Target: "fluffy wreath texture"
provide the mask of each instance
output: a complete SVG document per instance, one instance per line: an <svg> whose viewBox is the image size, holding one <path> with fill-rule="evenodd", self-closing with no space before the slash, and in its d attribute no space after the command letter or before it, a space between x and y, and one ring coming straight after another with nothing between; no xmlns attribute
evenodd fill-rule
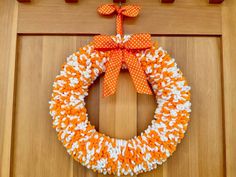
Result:
<svg viewBox="0 0 236 177"><path fill-rule="evenodd" d="M148 127L140 136L136 136L128 140L112 138L108 136L96 131L94 126L90 124L85 106L85 97L88 95L89 87L96 79L101 74L106 71L105 63L109 60L109 51L103 52L95 50L92 43L82 48L67 58L67 62L63 65L59 75L57 76L53 85L53 91L50 103L50 111L53 121L53 126L57 131L59 140L61 141L69 154L77 161L88 168L103 174L126 175L133 175L152 170L164 162L175 150L177 145L183 137L188 125L190 113L190 88L187 84L186 80L183 76L182 72L178 69L174 59L169 56L166 51L154 43L152 48L141 51L137 51L135 54L147 76L148 81L151 86L156 98L157 107L154 114L154 118ZM126 34L123 39L119 35L112 38L118 43L123 42L131 36Z"/></svg>

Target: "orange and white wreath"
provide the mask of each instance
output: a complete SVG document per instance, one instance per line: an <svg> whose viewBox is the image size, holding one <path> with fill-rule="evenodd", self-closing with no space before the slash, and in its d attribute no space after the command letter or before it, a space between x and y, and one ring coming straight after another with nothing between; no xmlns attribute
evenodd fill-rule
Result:
<svg viewBox="0 0 236 177"><path fill-rule="evenodd" d="M86 167L104 174L127 175L133 175L152 170L164 162L175 150L177 145L183 137L188 125L190 112L190 89L182 73L178 68L174 59L169 56L165 50L150 41L150 34L145 34L123 35L119 34L115 36L109 36L103 35L95 36L93 41L67 58L67 62L63 65L59 75L57 76L53 85L53 89L52 98L50 102L50 113L53 119L53 126L58 133L58 137L65 147L70 155L77 161ZM118 77L119 72L121 68L128 68L135 85L137 91L150 94L151 89L156 99L157 107L151 124L140 136L136 136L128 140L112 138L108 136L96 131L94 126L90 124L85 106L85 98L88 94L89 86L105 71L104 91L104 95L108 96L114 93ZM101 6L99 10L109 7L114 9L118 12L119 8L113 5ZM133 8L138 6L126 6L122 9ZM147 80L152 88L145 84ZM121 12L127 12L128 10L120 10ZM145 81L142 79L145 75ZM142 74L139 75L140 69Z"/></svg>

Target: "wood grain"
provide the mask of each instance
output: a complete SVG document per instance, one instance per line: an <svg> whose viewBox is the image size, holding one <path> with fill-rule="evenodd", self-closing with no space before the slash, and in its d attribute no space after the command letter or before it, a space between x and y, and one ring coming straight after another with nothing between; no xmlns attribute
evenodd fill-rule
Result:
<svg viewBox="0 0 236 177"><path fill-rule="evenodd" d="M15 69L16 47L16 43L17 37L16 33L17 29L17 13L18 7L16 1L0 1L0 46L1 50L0 55L0 63L1 61L0 70L0 101L1 99L0 108L0 167L0 177L8 177L10 174L11 157L12 139L12 128L14 105Z"/></svg>
<svg viewBox="0 0 236 177"><path fill-rule="evenodd" d="M71 173L71 165L69 156L67 156L65 150L59 141L55 141L56 137L56 133L52 128L50 117L48 113L48 102L50 98L51 90L51 86L50 82L53 82L55 74L59 72L61 64L69 53L73 51L74 47L73 42L73 38L69 37L68 38L54 37L54 39L46 37L38 36L33 37L27 36L19 38L19 44L18 48L19 54L18 60L17 77L16 106L15 118L14 139L13 161L12 168L12 176L43 176L46 174L49 176L65 176ZM57 168L59 164L63 164L63 168ZM29 165L33 165L30 171L29 169Z"/></svg>
<svg viewBox="0 0 236 177"><path fill-rule="evenodd" d="M18 48L19 55L18 59L17 76L16 103L13 150L12 167L12 176L63 176L69 176L74 177L83 175L90 176L94 176L94 173L81 166L68 155L62 145L57 139L55 130L52 130L51 119L48 113L48 103L51 93L51 84L58 73L62 64L67 56L76 50L76 48L87 41L90 37L80 37L80 38L64 36L55 36L51 37L47 36L20 36ZM96 87L91 88L91 95L96 99L96 94L98 94L97 86ZM92 101L94 102L88 101L88 108L95 106L97 100ZM97 109L90 109L89 114L92 118L95 113ZM97 121L91 118L90 121L96 125ZM32 164L31 170L29 170L29 165Z"/></svg>
<svg viewBox="0 0 236 177"><path fill-rule="evenodd" d="M191 119L187 133L181 144L178 145L177 150L173 155L165 164L154 171L143 174L139 176L148 177L160 176L163 177L175 177L179 176L184 177L194 176L213 177L221 177L225 176L224 159L224 147L223 120L222 99L221 86L222 88L221 71L221 55L220 48L221 46L219 38L201 37L159 37L158 40L160 45L169 51L172 57L176 58L176 61L183 72L192 88L192 108ZM137 98L142 102L138 102L139 110L138 122L142 124L138 126L143 131L151 121L154 107L153 99L148 96L141 95ZM208 72L207 76L205 73L206 69Z"/></svg>
<svg viewBox="0 0 236 177"><path fill-rule="evenodd" d="M113 137L125 139L127 139L131 138L137 134L137 95L133 84L129 75L127 71L124 71L120 73L119 78L119 82L117 88L116 95L113 95L109 97L104 98L102 95L102 88L100 90L101 90L100 98L99 125L99 129L100 131L109 135ZM103 80L100 81L101 88L103 84L102 85ZM114 122L109 125L109 121ZM112 130L112 132L108 131Z"/></svg>
<svg viewBox="0 0 236 177"><path fill-rule="evenodd" d="M62 0L35 0L30 3L16 3L16 1L0 1L0 30L0 62L0 100L0 177L23 177L27 176L54 177L66 176L73 177L90 177L103 176L85 168L71 158L58 140L55 132L51 127L51 119L48 113L48 101L50 97L52 83L66 57L78 48L88 43L92 39L89 34L102 33L112 34L115 30L114 18L99 17L95 11L98 5L109 1L103 0L98 2L91 0L81 1L77 4L67 4ZM232 0L227 0L221 5L208 5L208 1L202 0L179 0L170 5L164 4L157 0L140 1L135 0L131 3L139 3L142 7L141 15L136 19L125 19L125 33L145 32L145 30L162 37L153 37L174 57L192 87L192 107L191 120L186 136L171 158L156 170L137 176L149 177L236 177L235 161L236 157L236 135L234 131L236 125L235 116L236 92L235 74L236 63L234 59L235 54L235 29L236 3ZM156 106L152 96L140 95L135 92L130 76L127 72L122 72L119 78L119 83L117 94L108 98L101 98L102 91L103 75L90 89L86 104L91 123L100 131L110 136L128 139L144 131L151 122ZM17 31L20 35L17 39ZM189 36L193 34L199 36Z"/></svg>
<svg viewBox="0 0 236 177"><path fill-rule="evenodd" d="M235 26L236 22L235 15L236 17L236 2L232 0L228 0L223 3L222 14L223 19L222 30L222 35L223 57L222 61L223 67L223 71L224 71L222 76L224 81L223 94L224 92L224 101L225 123L225 132L226 154L226 163L227 177L236 177L236 165L235 161L236 157L236 135L235 131L236 127L236 111L235 107L236 103L236 79L235 81L236 75L236 59L235 61L236 52L235 48L236 42L236 30Z"/></svg>
<svg viewBox="0 0 236 177"><path fill-rule="evenodd" d="M66 56L73 52L77 46L78 47L89 41L90 37L60 36L20 36L19 40L17 74L16 105L13 154L12 167L12 176L17 177L25 175L28 176L68 176L77 177L81 176L90 177L101 176L81 166L70 158L61 144L57 139L55 131L51 127L51 121L48 112L48 102L51 92L50 88L55 75L59 72L60 64L64 61ZM221 66L220 39L216 37L158 37L159 42L172 56L176 57L177 62L187 78L192 88L192 97L193 111L191 115L191 120L187 134L172 157L163 165L156 170L139 175L145 177L174 177L178 176L187 177L191 176L202 177L221 177L225 176L224 159L223 114L222 106L221 77ZM102 90L103 76L90 88L90 95L87 100L87 106L91 121L99 131L113 137L123 138L127 139L141 133L150 123L153 117L153 113L156 106L153 97L149 96L136 94L132 81L128 73L124 71L119 77L119 83L116 95L106 98L102 98ZM33 162L34 169L28 170L29 162ZM63 169L57 165L59 164L63 165ZM205 73L206 69L208 72L207 76ZM37 134L32 134L32 132L37 132Z"/></svg>
<svg viewBox="0 0 236 177"><path fill-rule="evenodd" d="M80 1L80 4L66 4L62 1L54 0L35 0L34 3L28 4L23 3L19 5L19 20L18 33L37 34L54 34L58 33L63 34L115 34L115 17L103 17L99 16L96 10L99 5L103 3L111 3L107 0L96 1L92 0ZM175 4L175 6L171 5L166 5L157 0L142 1L136 0L132 4L139 4L142 8L140 15L136 18L126 18L124 21L124 25L125 33L129 34L130 33L148 32L152 34L185 34L183 35L190 34L217 35L221 34L221 10L219 6L210 6L206 1L205 3L201 2L197 3L195 0L190 2L186 0Z"/></svg>
<svg viewBox="0 0 236 177"><path fill-rule="evenodd" d="M116 94L109 97L103 98L102 93L103 79L101 79L100 84L101 85L100 92L100 98L99 119L99 131L108 135L112 137L124 139L128 139L133 137L133 136L137 135L137 95L134 86L130 77L127 71L122 71L119 76L119 80L117 88ZM99 177L101 177L104 175L98 174Z"/></svg>

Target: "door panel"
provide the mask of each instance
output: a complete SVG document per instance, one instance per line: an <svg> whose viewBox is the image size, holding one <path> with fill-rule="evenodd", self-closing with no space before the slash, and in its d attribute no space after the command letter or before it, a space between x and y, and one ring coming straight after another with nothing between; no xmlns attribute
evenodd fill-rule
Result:
<svg viewBox="0 0 236 177"><path fill-rule="evenodd" d="M48 103L52 89L52 83L55 77L60 72L60 67L68 56L78 48L86 44L91 40L91 36L29 35L21 35L18 37L17 54L15 96L15 106L13 136L11 176L18 177L32 176L37 177L62 177L66 176L77 177L82 177L103 176L86 169L71 159L61 143L57 140L56 133L52 127L49 114ZM183 72L192 88L192 108L191 119L187 133L181 144L178 145L177 150L168 160L164 165L159 166L157 170L139 175L145 177L180 177L225 177L224 136L223 122L222 81L221 42L220 37L214 36L209 37L191 36L159 36L153 38L175 58L180 68ZM128 73L124 71L119 75L119 85L116 95L104 99L101 95L103 75L91 87L86 103L90 120L96 127L96 129L113 137L126 138L126 139L141 133L150 123L153 117L155 107L156 107L153 96L141 95L136 93Z"/></svg>
<svg viewBox="0 0 236 177"><path fill-rule="evenodd" d="M62 0L33 0L32 4L23 3L19 4L19 14L18 33L37 34L101 34L114 34L115 30L115 19L111 17L102 17L97 14L96 10L98 6L104 3L111 3L111 0L100 0L99 2L94 0L82 0L74 4L67 4ZM179 0L174 3L174 5L164 4L159 0L133 0L126 3L139 4L142 8L140 14L137 18L125 18L125 32L128 34L136 32L137 33L148 32L152 34L182 34L215 35L221 35L221 10L220 5L209 5L207 0Z"/></svg>

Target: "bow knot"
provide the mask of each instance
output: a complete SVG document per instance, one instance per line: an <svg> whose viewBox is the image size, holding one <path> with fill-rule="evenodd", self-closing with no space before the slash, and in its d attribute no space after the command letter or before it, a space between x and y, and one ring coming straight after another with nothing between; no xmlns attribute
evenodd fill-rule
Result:
<svg viewBox="0 0 236 177"><path fill-rule="evenodd" d="M117 13L120 14L126 9L124 9L119 7L119 8L116 9Z"/></svg>
<svg viewBox="0 0 236 177"><path fill-rule="evenodd" d="M118 48L122 49L126 48L125 47L123 43L119 43L118 46Z"/></svg>
<svg viewBox="0 0 236 177"><path fill-rule="evenodd" d="M150 48L152 44L151 42L151 38L150 34L135 34L130 37L126 42L115 42L111 36L105 35L101 35L95 36L93 42L95 50L106 51L110 51L110 55L109 60L106 64L106 70L104 80L104 86L103 95L108 96L114 94L116 89L118 78L119 73L123 62L127 66L136 89L138 93L152 94L152 93L147 81L146 76L140 64L135 55L136 50L142 50Z"/></svg>

